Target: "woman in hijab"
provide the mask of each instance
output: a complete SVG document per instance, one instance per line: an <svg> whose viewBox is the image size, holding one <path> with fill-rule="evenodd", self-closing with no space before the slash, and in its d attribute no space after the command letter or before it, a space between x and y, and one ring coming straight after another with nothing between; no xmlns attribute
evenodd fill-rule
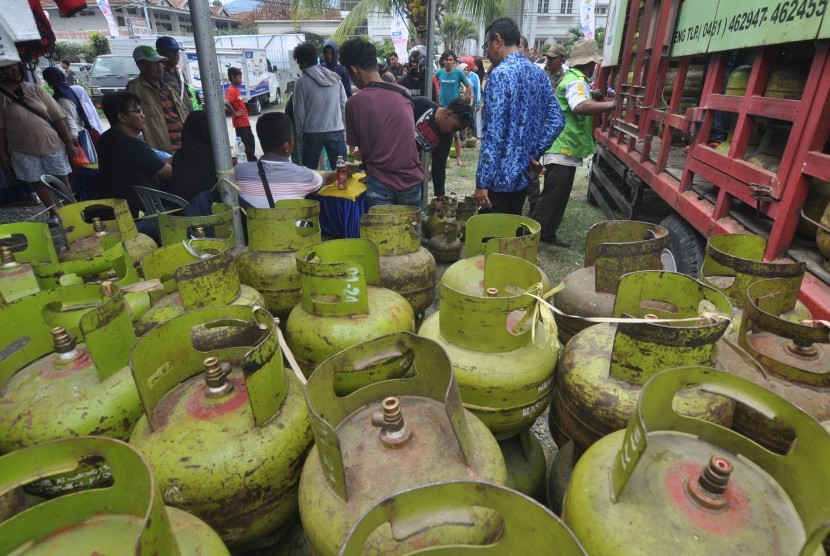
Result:
<svg viewBox="0 0 830 556"><path fill-rule="evenodd" d="M72 139L81 145L90 163L94 164L98 162L96 149L89 131L92 127L79 97L66 81L66 76L60 68L52 66L43 70L43 79L53 88L53 97L67 114L66 121Z"/></svg>
<svg viewBox="0 0 830 556"><path fill-rule="evenodd" d="M211 205L214 201L213 188L217 181L215 160L210 142L207 115L204 111L193 111L187 118L182 129L182 147L174 154L172 162L172 183L169 191L189 201L189 205L183 211L186 216L207 216L211 214Z"/></svg>

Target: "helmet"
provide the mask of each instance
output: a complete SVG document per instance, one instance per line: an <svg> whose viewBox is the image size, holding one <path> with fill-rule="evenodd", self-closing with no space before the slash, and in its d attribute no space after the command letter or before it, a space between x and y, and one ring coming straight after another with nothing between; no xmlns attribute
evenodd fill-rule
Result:
<svg viewBox="0 0 830 556"><path fill-rule="evenodd" d="M425 59L427 54L427 48L423 45L416 45L410 49L408 54L410 58L415 57L413 56L418 55L421 59Z"/></svg>

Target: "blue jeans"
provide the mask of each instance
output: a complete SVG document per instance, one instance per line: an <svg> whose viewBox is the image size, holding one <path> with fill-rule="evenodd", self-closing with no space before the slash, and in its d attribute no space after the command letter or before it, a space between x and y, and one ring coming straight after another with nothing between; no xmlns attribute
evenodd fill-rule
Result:
<svg viewBox="0 0 830 556"><path fill-rule="evenodd" d="M325 147L331 169L335 169L338 156L342 156L345 161L347 155L344 131L340 131L317 133L303 133L302 138L302 154L303 166L313 169L318 169L321 150Z"/></svg>
<svg viewBox="0 0 830 556"><path fill-rule="evenodd" d="M421 208L421 192L422 188L420 184L408 190L403 191L389 188L375 178L369 175L367 181L367 208L377 205L406 205Z"/></svg>

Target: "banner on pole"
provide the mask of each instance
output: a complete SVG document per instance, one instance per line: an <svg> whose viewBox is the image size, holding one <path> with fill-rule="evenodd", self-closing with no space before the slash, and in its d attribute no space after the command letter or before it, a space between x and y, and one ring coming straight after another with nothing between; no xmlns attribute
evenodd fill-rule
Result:
<svg viewBox="0 0 830 556"><path fill-rule="evenodd" d="M391 27L391 40L395 49L395 52L398 56L400 63L404 65L408 63L408 52L407 48L408 36L408 28L400 10L393 10L393 15Z"/></svg>
<svg viewBox="0 0 830 556"><path fill-rule="evenodd" d="M580 27L585 38L591 39L595 38L595 0L581 0L580 5Z"/></svg>
<svg viewBox="0 0 830 556"><path fill-rule="evenodd" d="M97 4L107 22L110 33L111 36L116 37L120 35L119 30L113 15L110 7L109 0L97 0Z"/></svg>

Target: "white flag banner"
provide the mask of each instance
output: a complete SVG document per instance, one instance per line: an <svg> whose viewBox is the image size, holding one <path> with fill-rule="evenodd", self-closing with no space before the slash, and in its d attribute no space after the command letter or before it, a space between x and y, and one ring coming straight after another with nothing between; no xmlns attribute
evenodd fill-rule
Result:
<svg viewBox="0 0 830 556"><path fill-rule="evenodd" d="M595 39L595 0L580 0L580 27L585 38L591 39Z"/></svg>
<svg viewBox="0 0 830 556"><path fill-rule="evenodd" d="M397 55L401 64L408 64L408 59L407 43L408 41L408 28L404 19L399 10L393 10L391 29L391 40L394 46Z"/></svg>
<svg viewBox="0 0 830 556"><path fill-rule="evenodd" d="M120 36L119 30L114 17L112 13L110 5L108 0L97 0L97 4L102 13L106 19L111 36L116 37Z"/></svg>

